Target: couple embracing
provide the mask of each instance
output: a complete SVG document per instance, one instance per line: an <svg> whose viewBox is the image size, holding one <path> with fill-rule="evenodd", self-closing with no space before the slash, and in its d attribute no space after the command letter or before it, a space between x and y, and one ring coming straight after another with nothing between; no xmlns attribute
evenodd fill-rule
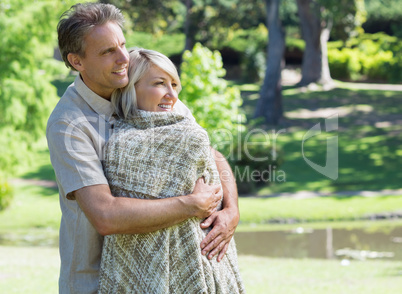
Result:
<svg viewBox="0 0 402 294"><path fill-rule="evenodd" d="M95 3L76 4L62 16L58 28L60 51L67 66L79 72L73 84L67 89L49 119L47 130L48 145L59 188L62 217L60 232L61 270L59 284L60 293L181 293L244 293L238 268L236 250L232 237L239 218L236 187L233 177L221 181L220 174L231 169L221 155L210 147L208 135L196 122L190 112L178 98L181 86L176 68L168 58L159 52L139 48L128 52L122 30L123 18L119 10L112 5Z"/></svg>

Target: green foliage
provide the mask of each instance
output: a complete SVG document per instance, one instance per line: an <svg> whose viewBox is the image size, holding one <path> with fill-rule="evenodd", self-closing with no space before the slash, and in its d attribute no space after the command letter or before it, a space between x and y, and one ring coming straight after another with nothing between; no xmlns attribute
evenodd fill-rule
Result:
<svg viewBox="0 0 402 294"><path fill-rule="evenodd" d="M167 56L180 55L184 49L185 39L185 34L170 34L156 35L144 32L134 31L135 32L126 33L127 48L134 47L139 47L148 49L155 50L164 54Z"/></svg>
<svg viewBox="0 0 402 294"><path fill-rule="evenodd" d="M250 46L257 47L262 51L266 51L265 50L267 46L268 36L268 30L264 24L260 24L257 28L243 29L239 28L230 32L224 39L219 42L215 47L219 49L225 47L230 48L239 52L243 52L247 50Z"/></svg>
<svg viewBox="0 0 402 294"><path fill-rule="evenodd" d="M286 45L287 49L291 51L293 50L297 50L304 51L305 47L305 43L303 40L296 38L295 38L290 37L286 38Z"/></svg>
<svg viewBox="0 0 402 294"><path fill-rule="evenodd" d="M364 24L365 31L370 33L383 32L402 38L402 6L399 0L365 0L365 2L367 13L367 20Z"/></svg>
<svg viewBox="0 0 402 294"><path fill-rule="evenodd" d="M384 81L398 83L402 81L402 75L400 71L400 66L402 63L402 42L395 37L391 37L384 34L373 34L375 35L365 34L357 38L353 38L347 41L344 47L334 46L329 46L328 53L328 57L331 74L334 78L355 80L370 79L382 80Z"/></svg>
<svg viewBox="0 0 402 294"><path fill-rule="evenodd" d="M212 144L217 150L224 151L231 146L230 144L242 130L242 125L244 117L239 108L242 103L240 92L237 88L228 86L227 82L223 78L225 72L220 53L217 51L213 52L200 44L196 44L192 51L186 51L183 55L183 61L181 67L181 81L183 89L180 95L183 102L189 107L199 124L208 131Z"/></svg>
<svg viewBox="0 0 402 294"><path fill-rule="evenodd" d="M135 1L119 0L101 0L100 2L112 4L121 9L127 22L125 26L127 30L140 31L150 33L159 37L165 33L178 33L182 27L185 19L185 5L179 0L139 0Z"/></svg>
<svg viewBox="0 0 402 294"><path fill-rule="evenodd" d="M266 52L268 37L268 30L264 24L260 24L257 28L230 30L226 36L213 44L213 46L219 50L225 48L229 48L239 53L241 56L240 64L242 72L242 80L246 82L254 82L262 80L265 73L266 63Z"/></svg>
<svg viewBox="0 0 402 294"><path fill-rule="evenodd" d="M57 101L57 95L55 87L51 84L51 80L57 75L62 74L67 71L61 63L53 60L53 51L56 45L56 26L60 13L77 1L52 2L43 0L30 3L25 1L11 1L7 0L0 4L0 53L0 107L0 170L4 173L12 173L15 165L23 159L23 154L35 140L44 135L45 125L51 110Z"/></svg>
<svg viewBox="0 0 402 294"><path fill-rule="evenodd" d="M9 206L14 195L13 194L13 190L11 186L5 181L0 179L0 211L3 210Z"/></svg>
<svg viewBox="0 0 402 294"><path fill-rule="evenodd" d="M331 37L335 39L341 39L345 40L350 37L354 37L363 32L362 26L366 19L366 12L364 4L364 0L318 0L319 9L315 10L320 14L322 25L327 24L324 26L332 25Z"/></svg>
<svg viewBox="0 0 402 294"><path fill-rule="evenodd" d="M259 0L251 0L247 1L235 0L195 0L191 11L191 15L194 28L194 40L212 48L220 48L222 43L229 35L234 33L239 30L248 30L256 28L265 22L266 16L265 1Z"/></svg>

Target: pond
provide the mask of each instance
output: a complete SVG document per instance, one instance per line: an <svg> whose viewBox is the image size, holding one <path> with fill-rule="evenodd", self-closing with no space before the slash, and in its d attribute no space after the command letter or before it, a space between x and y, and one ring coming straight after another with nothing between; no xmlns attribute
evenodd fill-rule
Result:
<svg viewBox="0 0 402 294"><path fill-rule="evenodd" d="M240 254L244 254L271 257L292 258L331 258L358 259L362 260L370 258L383 258L389 260L402 260L402 227L391 228L380 231L378 230L374 231L369 229L310 229L301 227L293 230L284 231L246 232L236 232L235 236L238 252Z"/></svg>
<svg viewBox="0 0 402 294"><path fill-rule="evenodd" d="M240 254L284 258L329 258L352 259L383 258L389 260L402 260L402 226L393 227L341 229L336 228L316 229L301 227L292 230L288 230L256 232L236 232L235 236L238 252ZM58 232L54 230L35 230L24 234L0 234L0 245L15 246L58 246Z"/></svg>

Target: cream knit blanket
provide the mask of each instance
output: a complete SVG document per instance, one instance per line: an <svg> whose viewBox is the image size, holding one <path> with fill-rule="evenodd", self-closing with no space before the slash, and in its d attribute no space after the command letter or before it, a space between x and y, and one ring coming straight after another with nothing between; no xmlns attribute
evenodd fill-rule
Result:
<svg viewBox="0 0 402 294"><path fill-rule="evenodd" d="M190 194L193 190L196 179L203 175L208 184L219 184L219 176L210 149L210 145L207 133L195 122L177 113L163 113L140 111L134 119L127 121L117 120L113 134L106 145L104 167L113 196L149 199L164 198ZM101 261L99 293L245 293L238 270L236 249L233 239L230 243L226 256L218 263L215 258L209 260L201 254L200 244L207 233L200 228L200 219L192 218L177 225L150 233L126 235L110 235L105 237Z"/></svg>

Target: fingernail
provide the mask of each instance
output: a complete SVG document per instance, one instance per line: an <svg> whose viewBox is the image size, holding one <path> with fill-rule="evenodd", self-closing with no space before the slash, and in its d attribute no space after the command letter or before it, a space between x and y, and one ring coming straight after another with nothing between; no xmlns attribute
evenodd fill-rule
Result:
<svg viewBox="0 0 402 294"><path fill-rule="evenodd" d="M206 251L202 251L202 255L205 255L206 253Z"/></svg>

